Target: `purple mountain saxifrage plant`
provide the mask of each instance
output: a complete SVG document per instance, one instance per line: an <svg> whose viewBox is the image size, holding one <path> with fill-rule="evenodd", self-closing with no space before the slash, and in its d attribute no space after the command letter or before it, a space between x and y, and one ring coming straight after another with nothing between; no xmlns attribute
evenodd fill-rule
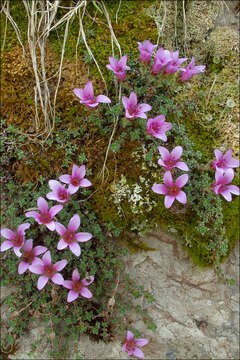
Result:
<svg viewBox="0 0 240 360"><path fill-rule="evenodd" d="M214 169L220 169L225 171L231 168L234 168L239 167L239 160L233 158L232 155L232 149L229 149L224 156L221 151L220 151L216 149L214 151L216 159L210 163L210 167Z"/></svg>
<svg viewBox="0 0 240 360"><path fill-rule="evenodd" d="M7 240L2 243L1 246L1 251L5 251L11 248L13 248L14 252L17 257L21 257L22 254L21 254L20 250L24 244L25 230L26 230L30 227L30 223L26 223L19 225L16 233L15 233L11 230L7 228L2 228L0 232L3 237L7 239Z"/></svg>
<svg viewBox="0 0 240 360"><path fill-rule="evenodd" d="M47 201L43 198L39 197L37 201L38 206L39 210L39 213L35 211L30 211L25 214L26 217L33 217L38 223L39 224L44 224L50 231L54 231L55 229L55 224L54 220L53 220L56 214L63 209L63 205L56 205L52 207L48 210L48 205Z"/></svg>
<svg viewBox="0 0 240 360"><path fill-rule="evenodd" d="M21 257L21 262L19 263L18 270L18 274L22 274L27 270L29 269L30 265L35 264L37 263L39 259L37 256L42 254L48 250L47 247L41 246L37 246L33 248L33 241L32 239L28 239L24 244L22 249L23 253Z"/></svg>
<svg viewBox="0 0 240 360"><path fill-rule="evenodd" d="M168 62L164 69L164 73L167 74L172 74L176 73L179 69L179 66L189 58L179 58L179 52L178 50L174 52L171 52L171 58L170 62Z"/></svg>
<svg viewBox="0 0 240 360"><path fill-rule="evenodd" d="M167 137L165 133L172 128L172 124L170 122L166 122L165 119L165 115L160 115L153 118L149 118L147 122L147 133L165 142L167 141Z"/></svg>
<svg viewBox="0 0 240 360"><path fill-rule="evenodd" d="M109 57L109 64L106 65L107 68L114 72L120 82L124 82L126 79L126 70L131 70L131 68L125 64L127 64L127 55L126 55L122 57L121 58L119 61L116 59L112 57Z"/></svg>
<svg viewBox="0 0 240 360"><path fill-rule="evenodd" d="M69 184L69 190L71 194L73 194L78 191L79 187L88 187L92 185L92 184L89 180L85 178L86 172L85 164L79 167L77 165L73 164L72 170L72 174L71 175L65 174L60 176L59 179L61 181L64 183Z"/></svg>
<svg viewBox="0 0 240 360"><path fill-rule="evenodd" d="M134 119L137 117L147 119L147 115L144 113L151 110L153 108L148 104L137 104L137 97L135 92L131 92L130 96L128 98L124 96L123 95L122 100L125 110L125 117L128 119Z"/></svg>
<svg viewBox="0 0 240 360"><path fill-rule="evenodd" d="M124 345L123 344L122 350L123 352L127 352L129 356L133 356L132 355L138 358L142 359L144 358L144 354L141 349L137 348L140 347L142 347L148 344L148 339L143 338L139 339L135 339L134 336L134 335L131 331L127 331L127 334Z"/></svg>
<svg viewBox="0 0 240 360"><path fill-rule="evenodd" d="M107 96L103 95L98 95L95 99L94 94L92 83L91 81L88 81L84 88L85 89L77 88L76 88L73 90L75 94L79 99L80 97L80 103L83 104L84 104L90 109L96 108L99 104L100 103L111 103L111 101Z"/></svg>
<svg viewBox="0 0 240 360"><path fill-rule="evenodd" d="M215 176L215 178L216 182L212 185L211 186L212 191L216 193L217 194L221 194L228 202L232 201L232 194L239 195L240 195L240 191L238 187L235 185L230 184L232 181L234 177L234 173L233 169L229 169L224 172L220 169L216 169Z"/></svg>
<svg viewBox="0 0 240 360"><path fill-rule="evenodd" d="M146 40L142 43L138 42L138 48L140 52L140 62L146 62L144 63L149 64L151 59L152 54L154 50L157 46L158 45L154 45L148 40Z"/></svg>
<svg viewBox="0 0 240 360"><path fill-rule="evenodd" d="M183 151L183 149L181 146L177 146L173 149L171 153L169 153L169 152L165 147L159 146L158 149L162 157L162 159L159 159L158 162L159 165L163 166L166 170L170 171L175 167L176 167L184 171L189 171L189 169L186 163L182 161L179 161Z"/></svg>
<svg viewBox="0 0 240 360"><path fill-rule="evenodd" d="M166 171L164 175L164 184L154 184L152 187L152 191L159 194L164 195L165 195L164 204L166 208L170 208L172 205L175 199L179 201L180 203L185 204L187 203L187 198L185 193L181 189L188 181L188 175L186 174L182 175L177 178L175 182L174 182L170 171Z"/></svg>
<svg viewBox="0 0 240 360"><path fill-rule="evenodd" d="M76 232L80 225L80 218L78 214L76 214L70 219L67 230L62 224L61 224L57 222L55 224L57 233L61 236L61 237L58 243L57 248L58 250L62 250L68 247L74 255L79 256L80 256L81 252L81 249L78 243L79 242L85 242L91 239L92 238L92 234L84 232Z"/></svg>
<svg viewBox="0 0 240 360"><path fill-rule="evenodd" d="M65 188L65 185L63 185L59 182L56 180L49 180L48 184L52 192L49 192L46 196L49 200L53 200L57 201L61 203L65 203L69 201L70 197L70 195L72 195L75 190L74 188L68 189Z"/></svg>
<svg viewBox="0 0 240 360"><path fill-rule="evenodd" d="M41 275L38 280L37 286L38 290L42 290L45 286L47 284L48 280L52 280L55 284L60 285L64 284L64 280L63 276L59 273L66 265L68 260L64 259L59 261L54 264L51 263L51 256L50 251L47 251L42 258L42 260L38 259L34 264L30 265L29 269L32 273L36 274Z"/></svg>
<svg viewBox="0 0 240 360"><path fill-rule="evenodd" d="M68 280L65 280L63 284L64 287L70 290L68 294L67 302L71 302L75 300L79 297L79 295L88 299L93 297L91 296L93 296L89 289L88 290L87 286L91 285L94 280L94 276L89 276L89 277L82 280L80 280L80 275L77 269L75 269L72 274L72 281Z"/></svg>
<svg viewBox="0 0 240 360"><path fill-rule="evenodd" d="M185 81L189 80L190 78L199 73L201 73L205 71L206 66L204 65L195 66L195 59L193 56L192 59L188 66L185 68L179 68L180 72L181 70L182 72L180 79L180 80Z"/></svg>

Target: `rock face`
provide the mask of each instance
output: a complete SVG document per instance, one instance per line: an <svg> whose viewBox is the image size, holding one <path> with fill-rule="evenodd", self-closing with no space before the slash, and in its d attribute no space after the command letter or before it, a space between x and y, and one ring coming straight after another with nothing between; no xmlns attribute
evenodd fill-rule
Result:
<svg viewBox="0 0 240 360"><path fill-rule="evenodd" d="M132 321L132 329L138 330L143 337L149 338L149 344L143 348L146 359L239 359L239 291L238 286L229 286L217 278L213 269L202 270L193 265L178 241L162 232L148 234L145 240L149 246L158 250L145 253L131 254L126 257L127 271L139 284L143 286L153 294L155 301L151 304L144 304L143 299L135 299L135 305L140 305L143 309L147 309L157 326L155 331L149 330L142 320L135 314L129 312L128 316ZM122 339L117 339L112 343L107 344L92 342L84 335L74 344L68 346L75 349L72 353L71 359L77 358L77 354L84 359L127 359L127 354L121 352ZM39 338L44 340L42 324L36 324L22 340L19 351L11 359L37 359L46 358L47 348L45 341L39 342ZM239 265L238 247L237 246L223 267L224 271L227 276L236 280L237 285L239 284L238 264ZM30 351L32 342L38 345L34 353Z"/></svg>

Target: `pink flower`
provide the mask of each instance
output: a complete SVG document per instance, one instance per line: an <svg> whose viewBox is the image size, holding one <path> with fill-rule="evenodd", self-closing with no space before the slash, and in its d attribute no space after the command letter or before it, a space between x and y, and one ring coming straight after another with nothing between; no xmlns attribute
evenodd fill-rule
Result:
<svg viewBox="0 0 240 360"><path fill-rule="evenodd" d="M55 180L49 180L48 184L52 191L47 194L46 197L51 200L55 200L59 202L64 203L68 202L70 197L73 193L72 191L74 191L75 193L73 186L70 191L70 189L66 189L64 185L63 185L59 182Z"/></svg>
<svg viewBox="0 0 240 360"><path fill-rule="evenodd" d="M166 66L164 70L164 73L167 74L173 74L179 70L179 66L189 58L179 58L179 52L178 50L174 52L171 52L171 60Z"/></svg>
<svg viewBox="0 0 240 360"><path fill-rule="evenodd" d="M234 185L229 185L227 184L231 183L234 177L234 173L233 169L227 169L225 173L221 170L220 169L216 169L215 176L216 181L215 184L211 185L211 190L217 194L221 194L228 202L232 201L232 197L231 193L236 195L240 195L240 191L238 187Z"/></svg>
<svg viewBox="0 0 240 360"><path fill-rule="evenodd" d="M61 205L56 205L52 207L48 210L48 205L47 201L43 198L39 197L37 201L38 206L40 213L39 213L35 211L30 211L25 214L26 217L33 217L38 223L39 224L44 224L49 230L54 231L55 229L55 223L53 219L58 212L62 210L63 206Z"/></svg>
<svg viewBox="0 0 240 360"><path fill-rule="evenodd" d="M158 160L158 164L164 166L166 170L172 171L171 170L175 167L176 167L184 171L189 171L187 164L179 160L182 154L183 150L184 149L180 146L177 146L173 149L171 153L169 153L169 152L165 147L159 146L158 149L162 157L163 158Z"/></svg>
<svg viewBox="0 0 240 360"><path fill-rule="evenodd" d="M153 50L157 47L157 45L153 45L149 40L147 40L142 43L138 42L138 48L140 52L140 61L142 62L146 62L148 65L150 62Z"/></svg>
<svg viewBox="0 0 240 360"><path fill-rule="evenodd" d="M22 260L19 265L18 268L18 272L19 274L23 274L30 266L32 264L34 264L40 260L37 256L47 251L47 248L43 246L37 246L33 248L33 241L32 239L28 239L23 246L23 251Z"/></svg>
<svg viewBox="0 0 240 360"><path fill-rule="evenodd" d="M152 186L152 190L156 193L165 195L164 204L166 208L170 208L176 198L180 203L185 204L187 203L187 200L185 192L184 192L180 189L187 183L188 179L188 175L186 174L182 175L177 178L175 184L174 182L170 171L166 171L164 175L164 184L155 184Z"/></svg>
<svg viewBox="0 0 240 360"><path fill-rule="evenodd" d="M110 64L107 64L106 67L115 73L118 79L123 82L126 80L126 75L125 70L129 70L131 69L130 67L126 65L127 61L127 55L126 55L122 57L121 58L119 61L116 59L112 57L109 57L109 60Z"/></svg>
<svg viewBox="0 0 240 360"><path fill-rule="evenodd" d="M78 190L80 186L83 187L87 187L92 185L92 183L88 180L85 177L86 172L85 165L83 165L79 167L77 165L73 164L72 171L72 175L65 174L60 176L59 179L64 183L69 184L69 186L68 190L69 190L71 194L73 194Z"/></svg>
<svg viewBox="0 0 240 360"><path fill-rule="evenodd" d="M94 280L94 276L90 276L80 281L80 277L79 273L77 269L75 269L72 274L72 281L66 280L64 281L63 286L68 289L70 290L68 294L67 302L71 302L78 298L79 294L84 297L89 299L93 296L86 286L89 286Z"/></svg>
<svg viewBox="0 0 240 360"><path fill-rule="evenodd" d="M64 280L63 276L58 272L62 270L67 265L67 260L65 259L57 262L53 265L51 262L51 256L50 251L47 251L44 255L41 261L39 258L35 263L29 266L29 269L32 273L41 275L38 280L37 286L38 290L40 290L44 288L48 281L48 280L52 280L55 284L59 285L63 285L64 281Z"/></svg>
<svg viewBox="0 0 240 360"><path fill-rule="evenodd" d="M239 167L239 160L232 158L232 149L229 149L224 156L222 153L222 152L216 149L214 151L216 158L216 160L215 160L210 163L210 167L211 167L214 169L221 169L225 171L229 169L230 168L234 168Z"/></svg>
<svg viewBox="0 0 240 360"><path fill-rule="evenodd" d="M172 124L168 122L165 121L165 117L164 115L160 115L154 118L149 118L147 122L147 130L148 134L152 135L157 138L162 140L165 142L167 141L167 137L164 133L172 128Z"/></svg>
<svg viewBox="0 0 240 360"><path fill-rule="evenodd" d="M125 117L129 119L133 119L137 117L147 119L145 112L149 111L153 108L149 105L147 104L137 104L137 97L135 92L131 92L129 98L123 96L122 99L123 104L126 111L125 112Z"/></svg>
<svg viewBox="0 0 240 360"><path fill-rule="evenodd" d="M81 99L80 102L81 104L85 104L88 108L92 109L97 107L99 103L111 103L111 101L107 96L103 95L98 95L95 99L94 95L92 83L91 81L88 81L84 88L85 89L77 88L76 88L72 91L74 91L75 95Z"/></svg>
<svg viewBox="0 0 240 360"><path fill-rule="evenodd" d="M3 242L1 245L1 251L5 251L13 247L14 253L15 253L17 257L21 257L21 254L20 250L24 243L25 230L29 228L31 224L27 223L26 223L19 225L16 233L15 233L11 230L7 228L2 228L0 232L2 236L8 240Z"/></svg>
<svg viewBox="0 0 240 360"><path fill-rule="evenodd" d="M193 56L192 59L188 66L185 68L179 68L180 71L182 71L181 80L184 81L188 80L193 76L198 73L206 71L205 70L206 66L204 65L195 66L195 59Z"/></svg>
<svg viewBox="0 0 240 360"><path fill-rule="evenodd" d="M137 348L137 346L141 347L145 346L149 342L148 340L144 338L138 339L134 339L134 336L132 332L131 331L127 331L127 335L126 338L125 343L122 348L122 351L126 351L130 357L132 354L138 358L144 358L144 354L141 349Z"/></svg>
<svg viewBox="0 0 240 360"><path fill-rule="evenodd" d="M161 47L157 52L155 57L153 66L152 67L152 75L156 75L160 73L163 69L172 59L172 57L170 51L165 49Z"/></svg>
<svg viewBox="0 0 240 360"><path fill-rule="evenodd" d="M92 238L92 234L84 232L80 232L76 233L76 232L80 225L80 219L79 215L76 214L70 219L67 230L61 223L56 222L56 230L61 236L61 238L57 246L57 249L60 250L64 249L68 246L74 255L79 256L80 256L81 250L80 245L76 242L85 242L91 239Z"/></svg>

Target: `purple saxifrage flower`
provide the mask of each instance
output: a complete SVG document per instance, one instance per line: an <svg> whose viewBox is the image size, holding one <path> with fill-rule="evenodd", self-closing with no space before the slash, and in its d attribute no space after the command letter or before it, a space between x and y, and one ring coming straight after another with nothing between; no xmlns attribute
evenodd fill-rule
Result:
<svg viewBox="0 0 240 360"><path fill-rule="evenodd" d="M229 169L230 168L234 168L239 167L239 160L232 158L232 149L229 149L224 156L221 151L220 151L216 149L214 151L216 158L216 160L215 160L210 163L210 167L214 169L220 169L225 171Z"/></svg>
<svg viewBox="0 0 240 360"><path fill-rule="evenodd" d="M20 248L24 245L24 241L25 231L27 229L31 226L28 222L23 224L19 225L16 233L15 233L11 230L7 228L2 228L0 232L3 237L7 239L7 240L2 243L1 246L1 251L5 251L13 247L14 252L18 258L19 257L21 256Z"/></svg>
<svg viewBox="0 0 240 360"><path fill-rule="evenodd" d="M57 249L60 250L64 249L68 246L74 255L79 256L80 256L81 252L81 249L78 243L79 242L85 242L91 239L92 238L92 234L84 232L80 232L76 233L76 232L80 225L80 219L79 215L76 214L70 219L67 230L61 223L56 222L56 231L60 234L61 238L57 246Z"/></svg>
<svg viewBox="0 0 240 360"><path fill-rule="evenodd" d="M164 69L164 73L167 74L173 74L179 70L179 66L189 58L179 58L179 52L178 50L174 52L171 52L171 60L166 66Z"/></svg>
<svg viewBox="0 0 240 360"><path fill-rule="evenodd" d="M18 268L18 272L19 274L23 274L30 266L31 265L36 263L40 259L36 257L42 254L47 251L47 248L43 246L37 246L33 248L33 241L31 238L24 243L23 248L22 247L23 253L21 258L21 262L19 264Z"/></svg>
<svg viewBox="0 0 240 360"><path fill-rule="evenodd" d="M71 302L78 298L79 294L84 297L89 299L93 296L92 294L87 287L88 286L94 281L94 276L89 276L89 277L82 280L80 280L80 276L78 271L79 270L75 269L72 274L72 281L68 280L65 280L63 284L64 287L70 290L68 294L67 302Z"/></svg>
<svg viewBox="0 0 240 360"><path fill-rule="evenodd" d="M129 119L134 119L137 117L147 119L147 115L144 113L151 110L153 108L149 105L144 103L142 104L137 104L137 97L135 92L131 92L130 96L128 98L124 96L123 95L122 100L125 110L125 117Z"/></svg>
<svg viewBox="0 0 240 360"><path fill-rule="evenodd" d="M221 194L228 202L232 201L232 194L239 195L240 195L240 191L238 187L235 185L230 184L232 181L234 177L234 173L233 169L227 169L225 173L221 170L220 169L216 169L215 176L216 181L215 184L211 185L211 190L217 194Z"/></svg>
<svg viewBox="0 0 240 360"><path fill-rule="evenodd" d="M95 99L94 94L92 83L91 81L88 81L84 88L85 89L77 88L76 88L73 90L76 96L80 98L80 102L81 104L85 104L88 108L92 109L97 107L99 103L111 103L111 101L107 96L103 95L98 95Z"/></svg>
<svg viewBox="0 0 240 360"><path fill-rule="evenodd" d="M48 210L48 205L47 201L43 198L39 197L37 201L38 206L39 210L39 213L35 211L30 211L25 214L26 217L33 217L38 223L39 224L44 224L49 230L54 231L55 229L55 223L53 219L58 212L62 210L63 206L61 205L56 205L52 207Z"/></svg>
<svg viewBox="0 0 240 360"><path fill-rule="evenodd" d="M146 40L142 43L138 42L138 48L140 52L140 61L149 64L150 62L153 51L157 46L158 45L154 45L148 40Z"/></svg>
<svg viewBox="0 0 240 360"><path fill-rule="evenodd" d="M204 65L195 66L195 59L196 58L192 57L191 61L186 68L179 68L180 72L181 70L182 72L180 79L180 80L184 81L188 80L193 76L196 74L203 72L205 72L205 70L206 66Z"/></svg>
<svg viewBox="0 0 240 360"><path fill-rule="evenodd" d="M156 54L152 68L152 75L156 75L160 73L163 69L172 59L170 51L165 49L161 47L157 52Z"/></svg>
<svg viewBox="0 0 240 360"><path fill-rule="evenodd" d="M38 290L40 290L44 288L48 281L48 280L52 280L55 284L59 285L63 285L64 281L64 280L63 276L58 272L62 270L67 265L67 260L65 259L62 260L57 262L53 265L51 262L51 256L50 251L47 251L42 258L42 260L38 259L35 263L29 266L29 270L33 273L36 274L41 275L38 280L37 286Z"/></svg>
<svg viewBox="0 0 240 360"><path fill-rule="evenodd" d="M119 81L124 82L126 79L126 75L125 70L131 70L131 68L130 67L126 65L127 61L127 55L126 55L122 57L121 58L119 61L116 59L112 57L109 57L109 63L111 64L107 64L106 67L115 73Z"/></svg>
<svg viewBox="0 0 240 360"><path fill-rule="evenodd" d="M89 180L85 178L86 170L85 165L83 165L79 167L77 165L73 164L72 170L72 174L71 175L65 174L60 176L59 179L64 183L69 184L69 187L68 189L72 195L73 194L80 188L78 187L87 187L92 185L92 184Z"/></svg>
<svg viewBox="0 0 240 360"><path fill-rule="evenodd" d="M158 162L159 165L164 166L165 169L169 171L170 171L175 167L176 167L184 171L189 171L189 169L186 163L179 160L182 154L183 150L184 149L180 146L177 146L173 149L171 153L169 153L168 149L164 148L166 147L159 146L158 149L162 157L162 159L159 159Z"/></svg>
<svg viewBox="0 0 240 360"><path fill-rule="evenodd" d="M71 188L71 190L64 188L66 187L56 180L49 180L48 184L52 191L47 194L46 197L51 200L55 200L59 202L64 203L68 202L70 197L73 193L71 192L73 191L75 192L73 188Z"/></svg>
<svg viewBox="0 0 240 360"><path fill-rule="evenodd" d="M147 122L147 130L148 134L153 136L164 141L165 142L167 141L167 137L165 133L172 128L172 124L170 122L166 122L165 120L165 116L164 115L160 115L154 118L149 118Z"/></svg>
<svg viewBox="0 0 240 360"><path fill-rule="evenodd" d="M164 204L166 208L170 208L176 198L180 203L185 204L187 203L187 198L185 192L184 192L180 189L187 183L188 179L188 175L186 174L179 176L176 180L174 184L174 182L170 171L166 171L164 175L164 184L155 184L152 186L152 190L156 193L160 194L165 195Z"/></svg>
<svg viewBox="0 0 240 360"><path fill-rule="evenodd" d="M149 341L148 340L144 338L138 339L134 339L134 335L131 331L127 331L127 334L125 342L121 350L127 352L129 356L133 355L140 359L144 358L144 354L141 349L137 348L140 347L142 347L146 345Z"/></svg>

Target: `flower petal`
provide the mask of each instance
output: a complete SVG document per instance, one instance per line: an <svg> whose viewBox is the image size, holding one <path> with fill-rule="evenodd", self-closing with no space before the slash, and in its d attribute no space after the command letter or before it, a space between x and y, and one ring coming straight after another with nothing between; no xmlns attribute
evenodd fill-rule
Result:
<svg viewBox="0 0 240 360"><path fill-rule="evenodd" d="M131 93L128 100L128 105L135 106L137 105L137 96L135 92L131 92Z"/></svg>
<svg viewBox="0 0 240 360"><path fill-rule="evenodd" d="M67 230L64 225L58 222L55 222L55 227L58 234L62 236L66 233Z"/></svg>
<svg viewBox="0 0 240 360"><path fill-rule="evenodd" d="M12 240L14 240L16 235L13 231L7 228L3 228L2 230L1 228L1 236L2 236L7 239Z"/></svg>
<svg viewBox="0 0 240 360"><path fill-rule="evenodd" d="M124 96L122 96L122 102L125 109L127 109L128 105L128 98Z"/></svg>
<svg viewBox="0 0 240 360"><path fill-rule="evenodd" d="M180 188L184 186L188 181L188 177L189 178L187 174L184 174L180 176L176 179L176 186Z"/></svg>
<svg viewBox="0 0 240 360"><path fill-rule="evenodd" d="M149 340L144 338L139 338L141 339L135 339L134 343L135 343L136 346L138 346L142 347L148 344Z"/></svg>
<svg viewBox="0 0 240 360"><path fill-rule="evenodd" d="M42 290L45 286L47 283L49 279L47 276L40 276L38 280L37 286L38 290Z"/></svg>
<svg viewBox="0 0 240 360"><path fill-rule="evenodd" d="M134 339L134 334L130 331L128 329L126 339L128 341L130 341Z"/></svg>
<svg viewBox="0 0 240 360"><path fill-rule="evenodd" d="M81 296L82 296L86 298L92 298L93 295L92 294L86 287L82 287L80 290L80 292Z"/></svg>
<svg viewBox="0 0 240 360"><path fill-rule="evenodd" d="M80 233L76 233L75 236L76 240L79 242L85 242L91 239L93 235L91 233L83 232L78 232Z"/></svg>
<svg viewBox="0 0 240 360"><path fill-rule="evenodd" d="M75 281L79 281L80 279L80 275L78 269L77 268L75 269L74 270L72 274L72 280Z"/></svg>
<svg viewBox="0 0 240 360"><path fill-rule="evenodd" d="M48 211L48 204L46 200L42 197L39 197L37 201L37 204L39 209L41 213L47 213Z"/></svg>
<svg viewBox="0 0 240 360"><path fill-rule="evenodd" d="M70 244L69 243L69 247L73 254L77 256L80 256L81 252L81 249L79 245L75 242L74 242Z"/></svg>
<svg viewBox="0 0 240 360"><path fill-rule="evenodd" d="M185 192L181 191L177 194L176 198L180 203L185 204L187 203L187 198Z"/></svg>
<svg viewBox="0 0 240 360"><path fill-rule="evenodd" d="M34 211L30 211L26 213L25 214L25 215L27 218L32 217L40 224L41 224L40 215L38 212Z"/></svg>
<svg viewBox="0 0 240 360"><path fill-rule="evenodd" d="M5 251L13 247L13 245L11 241L8 240L4 241L1 245L1 249L0 251Z"/></svg>
<svg viewBox="0 0 240 360"><path fill-rule="evenodd" d="M56 214L62 210L63 209L63 205L54 205L56 206L51 207L49 211L49 216L50 214L51 218L54 218Z"/></svg>
<svg viewBox="0 0 240 360"><path fill-rule="evenodd" d="M32 239L28 239L28 241L27 239L23 246L23 250L29 252L27 251L31 251L33 246L33 241Z"/></svg>
<svg viewBox="0 0 240 360"><path fill-rule="evenodd" d="M76 292L72 290L70 290L68 294L67 302L71 302L77 299L79 296L78 292Z"/></svg>
<svg viewBox="0 0 240 360"><path fill-rule="evenodd" d="M54 264L54 268L56 271L60 271L64 269L63 268L67 265L67 261L68 260L65 259L61 260L57 262Z"/></svg>
<svg viewBox="0 0 240 360"><path fill-rule="evenodd" d="M169 187L170 186L174 185L173 184L173 179L170 171L166 171L164 175L164 184Z"/></svg>
<svg viewBox="0 0 240 360"><path fill-rule="evenodd" d="M214 151L215 156L218 162L222 157L223 156L222 152L216 149Z"/></svg>
<svg viewBox="0 0 240 360"><path fill-rule="evenodd" d="M29 267L29 264L23 261L21 261L18 266L18 274L20 274L20 275L24 273Z"/></svg>
<svg viewBox="0 0 240 360"><path fill-rule="evenodd" d="M240 195L240 189L235 185L229 185L228 188L228 190L232 193L236 195Z"/></svg>
<svg viewBox="0 0 240 360"><path fill-rule="evenodd" d="M74 92L75 95L81 99L83 99L83 90L80 88L74 88L73 92Z"/></svg>
<svg viewBox="0 0 240 360"><path fill-rule="evenodd" d="M70 184L71 180L71 176L67 174L65 174L60 176L59 175L59 180L63 182L63 183Z"/></svg>
<svg viewBox="0 0 240 360"><path fill-rule="evenodd" d="M137 348L136 347L133 351L133 355L137 357L138 358L143 359L144 358L144 354L141 349Z"/></svg>
<svg viewBox="0 0 240 360"><path fill-rule="evenodd" d="M98 95L96 98L96 102L105 103L111 103L111 101L107 96L103 95Z"/></svg>
<svg viewBox="0 0 240 360"><path fill-rule="evenodd" d="M20 251L20 248L18 247L13 247L13 250L15 254L17 257L21 257L22 255Z"/></svg>
<svg viewBox="0 0 240 360"><path fill-rule="evenodd" d="M127 59L128 58L127 55L124 55L124 57L123 55L119 61L119 64L123 66L124 69L126 67Z"/></svg>
<svg viewBox="0 0 240 360"><path fill-rule="evenodd" d="M143 103L139 105L138 104L137 111L138 112L146 112L151 110L152 108L153 107L148 104Z"/></svg>
<svg viewBox="0 0 240 360"><path fill-rule="evenodd" d="M76 232L80 225L80 218L78 214L74 214L76 215L73 215L69 222L68 226L68 230L71 232Z"/></svg>
<svg viewBox="0 0 240 360"><path fill-rule="evenodd" d="M48 250L48 248L44 246L37 246L35 247L34 248L34 254L37 256L41 254L42 254Z"/></svg>
<svg viewBox="0 0 240 360"><path fill-rule="evenodd" d="M55 229L55 223L56 222L52 221L49 223L45 224L47 228L51 231L54 231Z"/></svg>
<svg viewBox="0 0 240 360"><path fill-rule="evenodd" d="M58 241L57 250L61 250L65 249L68 245L64 240L64 239L61 238L59 242Z"/></svg>
<svg viewBox="0 0 240 360"><path fill-rule="evenodd" d="M83 91L84 97L86 97L93 98L94 96L92 81L89 80L85 86Z"/></svg>
<svg viewBox="0 0 240 360"><path fill-rule="evenodd" d="M184 162L178 161L175 166L180 169L184 171L189 171L189 169L186 163Z"/></svg>
<svg viewBox="0 0 240 360"><path fill-rule="evenodd" d="M81 282L81 284L85 286L89 286L94 280L94 276L88 276L88 277L83 279Z"/></svg>
<svg viewBox="0 0 240 360"><path fill-rule="evenodd" d="M166 193L167 195L168 189L164 184L154 184L152 187L152 191L154 191L156 193L165 195Z"/></svg>
<svg viewBox="0 0 240 360"><path fill-rule="evenodd" d="M55 273L51 279L55 284L59 285L63 285L64 281L64 280L63 276L59 273L56 273L56 275Z"/></svg>
<svg viewBox="0 0 240 360"><path fill-rule="evenodd" d="M226 190L221 191L220 194L229 202L233 201L232 200L232 196L229 190L226 189Z"/></svg>
<svg viewBox="0 0 240 360"><path fill-rule="evenodd" d="M42 260L45 266L46 265L51 265L51 255L50 251L48 251L43 255Z"/></svg>
<svg viewBox="0 0 240 360"><path fill-rule="evenodd" d="M57 192L59 189L60 188L62 187L61 183L56 180L49 180L48 184L50 188L53 192Z"/></svg>
<svg viewBox="0 0 240 360"><path fill-rule="evenodd" d="M182 146L177 146L172 150L171 154L173 158L174 157L175 160L177 160L181 157L183 150Z"/></svg>
<svg viewBox="0 0 240 360"><path fill-rule="evenodd" d="M80 186L83 187L88 187L92 185L92 183L88 180L85 178L86 179L82 179L80 182Z"/></svg>
<svg viewBox="0 0 240 360"><path fill-rule="evenodd" d="M63 284L62 285L66 288L71 290L72 288L73 282L68 280L65 280Z"/></svg>
<svg viewBox="0 0 240 360"><path fill-rule="evenodd" d="M32 273L37 274L43 274L44 270L44 264L41 259L38 259L38 261L33 263L33 264L29 266L29 269Z"/></svg>
<svg viewBox="0 0 240 360"><path fill-rule="evenodd" d="M168 149L162 146L159 146L158 148L159 152L162 157L162 158L164 161L169 157L169 153Z"/></svg>
<svg viewBox="0 0 240 360"><path fill-rule="evenodd" d="M170 208L172 205L175 199L175 198L174 196L166 195L164 200L164 204L166 208Z"/></svg>
<svg viewBox="0 0 240 360"><path fill-rule="evenodd" d="M24 235L25 230L29 228L30 227L30 223L25 223L20 225L19 224L17 232L22 235Z"/></svg>

